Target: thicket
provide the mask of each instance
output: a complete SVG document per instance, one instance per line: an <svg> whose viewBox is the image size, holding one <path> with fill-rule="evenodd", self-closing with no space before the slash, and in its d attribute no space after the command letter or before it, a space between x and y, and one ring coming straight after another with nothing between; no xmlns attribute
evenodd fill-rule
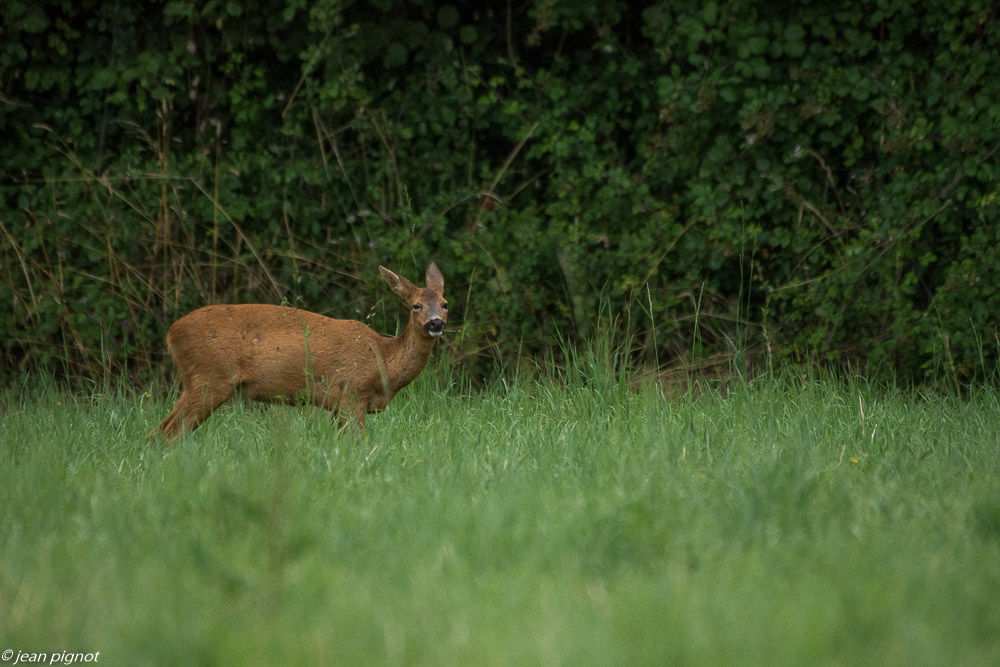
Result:
<svg viewBox="0 0 1000 667"><path fill-rule="evenodd" d="M75 377L125 370L140 379L165 363L161 339L173 318L208 302L285 302L338 317L363 317L390 334L401 311L377 279L380 262L416 279L431 258L443 268L456 327L447 344L453 359L479 373L486 360L547 353L562 340L587 340L600 316L631 333L629 353L637 363L697 365L739 353L757 360L842 364L920 380L943 373L965 381L992 374L1000 356L1000 231L997 175L1000 143L1000 49L996 3L982 1L805 3L675 1L645 4L598 0L541 0L525 3L317 0L197 1L8 0L0 5L0 276L0 353L7 371L54 370Z"/></svg>

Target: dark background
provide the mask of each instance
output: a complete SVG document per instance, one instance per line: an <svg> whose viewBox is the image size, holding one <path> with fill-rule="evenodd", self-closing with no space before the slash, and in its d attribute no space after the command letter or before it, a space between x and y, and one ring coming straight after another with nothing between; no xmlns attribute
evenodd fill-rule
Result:
<svg viewBox="0 0 1000 667"><path fill-rule="evenodd" d="M405 313L378 278L379 263L420 282L431 259L443 268L453 318L443 353L476 376L487 376L500 360L556 359L569 346L609 337L636 367L705 369L715 364L815 364L920 382L945 377L964 382L995 377L998 361L1000 46L994 2L838 2L834 3L541 1L522 3L321 0L189 1L8 0L0 4L0 360L8 380L36 370L76 381L103 376L146 381L168 367L162 341L169 323L192 308L215 302L284 302L335 317L358 318L391 335Z"/></svg>

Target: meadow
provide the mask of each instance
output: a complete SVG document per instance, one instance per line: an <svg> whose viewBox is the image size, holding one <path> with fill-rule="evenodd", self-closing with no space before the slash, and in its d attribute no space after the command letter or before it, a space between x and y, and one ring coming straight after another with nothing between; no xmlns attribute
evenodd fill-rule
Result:
<svg viewBox="0 0 1000 667"><path fill-rule="evenodd" d="M789 374L670 390L593 366L544 377L515 372L483 389L444 374L422 376L381 415L369 418L367 434L333 429L327 415L313 410L233 403L173 448L144 436L168 411L172 397L108 388L78 394L30 377L0 396L0 651L99 653L102 664L723 665L1000 665L1000 391L984 388L964 392L904 390L854 379L812 378Z"/></svg>

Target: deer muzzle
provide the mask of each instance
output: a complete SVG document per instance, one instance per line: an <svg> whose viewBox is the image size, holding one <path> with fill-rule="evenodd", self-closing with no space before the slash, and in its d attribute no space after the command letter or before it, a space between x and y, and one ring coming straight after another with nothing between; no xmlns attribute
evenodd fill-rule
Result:
<svg viewBox="0 0 1000 667"><path fill-rule="evenodd" d="M434 337L439 336L442 334L446 323L441 318L433 318L424 324L424 327L428 334Z"/></svg>

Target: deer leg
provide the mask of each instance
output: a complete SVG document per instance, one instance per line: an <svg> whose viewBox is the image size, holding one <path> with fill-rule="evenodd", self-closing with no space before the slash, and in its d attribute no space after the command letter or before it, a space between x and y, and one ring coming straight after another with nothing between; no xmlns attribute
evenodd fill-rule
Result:
<svg viewBox="0 0 1000 667"><path fill-rule="evenodd" d="M360 432L364 432L365 418L364 412L356 398L352 399L346 398L342 391L337 393L328 392L316 397L315 402L318 406L336 415L340 429L345 428L349 422L349 416L353 416Z"/></svg>
<svg viewBox="0 0 1000 667"><path fill-rule="evenodd" d="M185 389L180 396L176 405L156 430L161 431L169 440L173 440L182 431L193 431L218 407L232 396L233 390L230 385L222 385L218 386L206 385L196 392Z"/></svg>
<svg viewBox="0 0 1000 667"><path fill-rule="evenodd" d="M176 436L178 427L177 422L177 417L180 401L178 401L178 404L174 407L163 421L147 435L147 439L153 437L157 432L161 432L166 437L171 440Z"/></svg>
<svg viewBox="0 0 1000 667"><path fill-rule="evenodd" d="M337 417L340 430L346 429L351 421L351 417L353 417L360 433L363 434L365 427L365 416L363 411L351 409L350 411L351 415L344 414L343 412L339 413Z"/></svg>

